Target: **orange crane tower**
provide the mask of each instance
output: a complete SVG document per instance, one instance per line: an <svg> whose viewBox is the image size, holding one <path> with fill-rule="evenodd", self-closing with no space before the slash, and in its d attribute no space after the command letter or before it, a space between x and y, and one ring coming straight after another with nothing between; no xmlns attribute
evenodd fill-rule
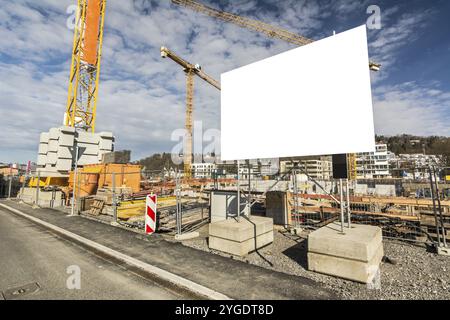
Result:
<svg viewBox="0 0 450 320"><path fill-rule="evenodd" d="M266 23L219 10L210 7L192 0L170 0L175 4L180 5L201 13L220 19L224 21L233 23L241 27L262 33L270 37L286 41L301 46L315 41L275 26L270 25ZM381 65L374 62L369 62L369 68L373 71L379 71L381 66Z"/></svg>
<svg viewBox="0 0 450 320"><path fill-rule="evenodd" d="M78 129L94 133L95 129L96 111L98 92L100 68L101 52L102 47L106 0L78 0L78 8L75 22L72 57L66 111L64 119L64 125L74 127Z"/></svg>
<svg viewBox="0 0 450 320"><path fill-rule="evenodd" d="M192 147L193 113L194 78L194 74L219 90L221 90L220 83L202 71L200 66L197 64L195 65L186 61L165 47L161 47L161 58L169 58L181 66L186 75L186 114L185 123L186 135L183 155L184 161L184 174L186 178L190 178L191 176L192 153L193 153Z"/></svg>

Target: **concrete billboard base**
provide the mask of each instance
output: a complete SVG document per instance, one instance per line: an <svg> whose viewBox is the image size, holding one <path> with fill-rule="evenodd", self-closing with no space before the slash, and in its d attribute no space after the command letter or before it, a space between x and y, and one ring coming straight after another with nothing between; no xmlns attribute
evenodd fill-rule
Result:
<svg viewBox="0 0 450 320"><path fill-rule="evenodd" d="M373 226L363 225L354 225L350 228L344 228L344 233L341 232L340 223L332 223L311 233L308 238L308 269L313 271L363 283L371 283L379 271L379 267L384 254L382 240L382 233L381 228Z"/></svg>
<svg viewBox="0 0 450 320"><path fill-rule="evenodd" d="M239 222L235 219L231 219L210 223L209 228L209 248L238 256L244 256L251 252L267 245L273 242L273 221L271 218L251 216L250 221L243 217L240 218Z"/></svg>

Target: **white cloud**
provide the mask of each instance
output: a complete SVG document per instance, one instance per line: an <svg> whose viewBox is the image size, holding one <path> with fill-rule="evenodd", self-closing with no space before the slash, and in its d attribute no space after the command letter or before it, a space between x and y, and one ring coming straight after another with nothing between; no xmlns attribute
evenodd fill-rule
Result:
<svg viewBox="0 0 450 320"><path fill-rule="evenodd" d="M185 97L185 76L180 66L168 59L161 59L159 49L163 44L192 63L200 63L206 72L219 81L222 72L274 55L295 46L280 40L269 39L265 36L187 9L171 5L169 1L160 1L157 6L151 1L120 0L107 1L104 42L97 114L97 130L112 130L117 137L116 148L132 149L134 159L159 151L169 151L175 143L170 140L172 130L184 127ZM0 0L1 10L0 17L0 115L3 131L0 141L0 160L4 161L17 159L16 155L22 153L28 157L36 152L39 133L62 123L66 102L73 31L66 28L67 7L74 4L74 0L20 0L14 1ZM319 2L289 0L273 3L270 10L263 10L256 0L228 1L224 9L279 26L309 37L322 33L325 20L336 14L340 20L354 10L362 10L365 16L366 4L346 1L328 2L319 7ZM424 100L388 95L388 89L381 93L375 103L375 116L379 131L409 130L420 127L411 119L395 123L396 116L411 110L429 124L439 120L429 113L423 114L415 102L437 101L446 94L431 86ZM396 58L396 51L407 44L424 22L425 13L419 17L414 14L404 14L397 22L390 19L394 12L387 11L386 27L376 34L371 50L382 63L391 64ZM195 80L194 119L203 121L203 129L219 127L220 94L217 90L198 78ZM440 124L435 131L446 133ZM398 87L399 93L407 89ZM14 57L8 63L7 57Z"/></svg>
<svg viewBox="0 0 450 320"><path fill-rule="evenodd" d="M377 133L388 135L403 134L401 133L420 135L435 135L450 136L450 127L448 124L450 120L450 94L434 88L433 86L420 86L414 82L409 82L401 85L393 86L383 86L374 91L375 94L374 103L375 128Z"/></svg>

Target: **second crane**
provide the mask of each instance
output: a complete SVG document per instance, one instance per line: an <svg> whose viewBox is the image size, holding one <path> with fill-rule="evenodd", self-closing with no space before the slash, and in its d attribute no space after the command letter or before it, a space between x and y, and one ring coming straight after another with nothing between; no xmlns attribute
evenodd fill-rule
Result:
<svg viewBox="0 0 450 320"><path fill-rule="evenodd" d="M191 177L192 151L193 109L194 81L194 75L199 77L211 85L220 90L220 83L202 71L200 65L190 63L180 57L166 47L161 47L161 57L166 58L168 57L181 66L186 75L186 116L185 123L186 135L184 143L183 159L184 165L184 175L187 179Z"/></svg>

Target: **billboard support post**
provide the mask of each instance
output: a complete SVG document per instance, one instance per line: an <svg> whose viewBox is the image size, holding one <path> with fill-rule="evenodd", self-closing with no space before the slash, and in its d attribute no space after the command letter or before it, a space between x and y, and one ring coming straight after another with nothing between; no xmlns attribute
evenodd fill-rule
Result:
<svg viewBox="0 0 450 320"><path fill-rule="evenodd" d="M341 227L341 232L344 233L344 210L343 193L343 180L341 179L339 179L340 191L340 213Z"/></svg>

